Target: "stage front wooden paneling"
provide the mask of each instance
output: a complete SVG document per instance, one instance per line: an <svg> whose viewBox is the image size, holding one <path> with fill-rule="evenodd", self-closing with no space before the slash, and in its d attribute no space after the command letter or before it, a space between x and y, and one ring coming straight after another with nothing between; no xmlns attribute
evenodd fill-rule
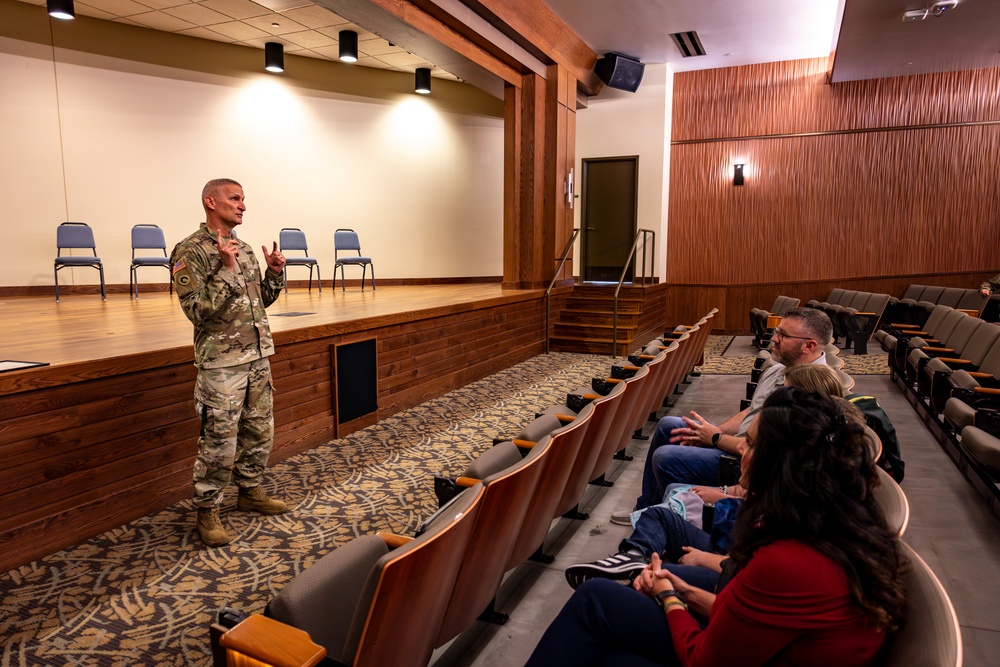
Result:
<svg viewBox="0 0 1000 667"><path fill-rule="evenodd" d="M192 326L181 313L176 297L152 291L135 301L124 294L111 294L107 302L92 294L72 294L57 305L52 297L14 297L0 300L5 325L0 358L50 363L45 367L0 373L0 529L0 570L8 570L189 497L199 423L193 408ZM544 352L545 299L542 290L503 290L497 283L377 288L377 292L293 289L268 309L278 351L271 358L275 387L276 438L271 463L344 435L363 426ZM376 339L378 412L343 425L335 420L334 346L372 338Z"/></svg>

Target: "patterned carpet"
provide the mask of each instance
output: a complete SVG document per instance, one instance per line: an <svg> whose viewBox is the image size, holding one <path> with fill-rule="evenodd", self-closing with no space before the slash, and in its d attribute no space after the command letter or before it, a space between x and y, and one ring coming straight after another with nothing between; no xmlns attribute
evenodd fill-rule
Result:
<svg viewBox="0 0 1000 667"><path fill-rule="evenodd" d="M283 516L263 517L235 511L235 493L227 494L222 520L237 539L225 548L205 549L194 534L194 512L187 501L0 576L0 667L39 665L104 666L163 665L207 667L211 662L207 628L217 609L227 605L258 613L285 583L319 557L357 536L383 530L409 535L437 507L431 487L434 474L456 475L498 435L512 436L538 411L564 400L566 392L608 373L608 356L557 353L540 356L382 421L350 436L295 456L271 469L264 485L272 494L289 501L294 507ZM733 337L712 335L707 342L704 374L748 374L753 357L722 357ZM885 357L855 358L869 363Z"/></svg>
<svg viewBox="0 0 1000 667"><path fill-rule="evenodd" d="M713 375L748 375L753 367L756 352L742 339L750 340L749 336L713 336L708 337L705 352L705 363L701 368L701 373ZM886 354L876 344L870 344L868 355L854 355L848 350L840 352L845 363L843 370L850 375L887 375L889 371ZM735 354L733 347L740 345Z"/></svg>
<svg viewBox="0 0 1000 667"><path fill-rule="evenodd" d="M566 392L607 374L610 360L606 355L545 354L395 416L350 436L296 456L272 468L265 483L269 491L295 505L283 516L263 517L235 511L235 493L228 494L222 520L238 538L225 548L205 549L194 533L194 515L190 502L182 503L0 576L0 666L30 665L166 665L206 667L211 664L208 628L215 611L226 604L257 613L286 582L320 556L357 536L383 530L409 535L436 507L431 481L434 474L456 475L498 435L514 436L535 412L564 401Z"/></svg>

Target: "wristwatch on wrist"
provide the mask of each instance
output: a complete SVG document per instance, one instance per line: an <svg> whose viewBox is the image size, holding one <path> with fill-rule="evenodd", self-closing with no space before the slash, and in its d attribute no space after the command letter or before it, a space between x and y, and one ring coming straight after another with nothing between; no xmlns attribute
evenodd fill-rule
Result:
<svg viewBox="0 0 1000 667"><path fill-rule="evenodd" d="M654 596L654 600L662 609L664 606L664 600L671 597L674 597L681 601L681 599L677 591L672 589L668 589L658 593Z"/></svg>
<svg viewBox="0 0 1000 667"><path fill-rule="evenodd" d="M717 447L722 435L721 431L713 434L711 438L711 442L712 446Z"/></svg>

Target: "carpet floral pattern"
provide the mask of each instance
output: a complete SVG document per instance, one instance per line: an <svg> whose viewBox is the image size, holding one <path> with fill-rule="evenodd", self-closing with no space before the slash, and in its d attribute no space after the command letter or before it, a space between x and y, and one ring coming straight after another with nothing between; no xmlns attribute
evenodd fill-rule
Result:
<svg viewBox="0 0 1000 667"><path fill-rule="evenodd" d="M226 605L257 613L290 579L322 555L357 536L383 530L408 535L437 508L431 483L434 474L457 475L499 435L511 437L539 411L565 400L566 392L608 373L608 356L559 353L542 355L382 421L352 435L295 456L269 469L265 488L294 505L284 516L266 517L235 511L235 492L227 494L222 519L235 541L218 549L204 549L194 531L194 511L189 501L122 526L74 547L0 575L0 667L31 665L113 666L138 665L210 666L208 627L217 609Z"/></svg>

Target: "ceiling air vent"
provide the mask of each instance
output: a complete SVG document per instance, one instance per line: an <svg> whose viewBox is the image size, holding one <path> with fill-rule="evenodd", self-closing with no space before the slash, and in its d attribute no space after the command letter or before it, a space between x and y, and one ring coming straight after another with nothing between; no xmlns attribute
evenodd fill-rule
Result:
<svg viewBox="0 0 1000 667"><path fill-rule="evenodd" d="M700 39L695 31L689 31L670 34L673 40L684 58L705 55L705 52L701 43Z"/></svg>

